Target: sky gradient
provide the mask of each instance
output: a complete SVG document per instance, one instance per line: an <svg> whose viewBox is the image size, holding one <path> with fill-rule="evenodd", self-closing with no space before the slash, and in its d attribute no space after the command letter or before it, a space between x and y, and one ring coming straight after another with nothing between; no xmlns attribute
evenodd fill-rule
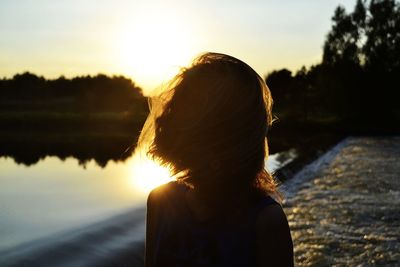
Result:
<svg viewBox="0 0 400 267"><path fill-rule="evenodd" d="M98 73L127 75L146 91L167 80L180 66L184 65L201 52L212 51L230 54L243 60L250 65L262 76L275 69L286 68L296 72L302 65L309 66L321 61L323 41L331 26L331 17L336 6L341 4L349 11L353 9L356 0L219 0L186 1L98 0L0 0L0 77L11 77L17 73L28 71L50 78L55 78L61 75L68 77Z"/></svg>

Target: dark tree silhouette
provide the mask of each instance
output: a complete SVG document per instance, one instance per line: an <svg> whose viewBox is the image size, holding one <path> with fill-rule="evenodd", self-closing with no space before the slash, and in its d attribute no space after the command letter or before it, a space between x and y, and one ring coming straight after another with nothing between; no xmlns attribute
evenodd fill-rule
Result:
<svg viewBox="0 0 400 267"><path fill-rule="evenodd" d="M11 79L2 79L0 82L0 110L5 110L9 111L14 110L28 110L82 112L106 112L141 111L145 110L146 99L142 94L142 90L134 84L131 80L121 76L115 76L111 77L101 74L94 76L85 76L68 79L62 76L54 80L47 80L43 77L39 77L31 73L27 72L22 74L17 74Z"/></svg>
<svg viewBox="0 0 400 267"><path fill-rule="evenodd" d="M318 132L338 133L342 135L362 133L366 134L400 133L400 2L395 0L356 0L353 12L347 12L341 5L335 9L332 19L332 27L323 43L323 55L320 63L294 72L284 69L273 71L266 76L266 81L271 90L274 100L274 112L280 120L269 134L273 135L271 146L274 153L280 149L293 147L299 142ZM119 76L110 77L102 74L94 76L84 76L68 79L62 76L51 81L26 71L9 79L0 79L0 155L15 155L19 162L31 163L46 155L75 156L83 163L93 158L101 165L105 165L108 159L119 159L126 148L135 143L135 136L141 128L148 111L146 98L132 80ZM25 153L26 147L31 153Z"/></svg>
<svg viewBox="0 0 400 267"><path fill-rule="evenodd" d="M283 110L289 107L288 100L290 102L293 79L291 71L285 69L281 69L283 70L274 71L268 75L266 82L271 88L274 97L275 105L277 110Z"/></svg>
<svg viewBox="0 0 400 267"><path fill-rule="evenodd" d="M32 164L49 155L59 157L63 159L70 156L77 158L82 165L93 158L101 166L105 166L109 160L123 160L130 156L138 134L148 113L147 100L142 94L142 90L130 80L122 76L109 77L101 74L94 76L85 76L68 79L62 76L57 79L49 80L31 73L27 72L22 74L17 74L13 78L0 80L0 156L12 156L17 163Z"/></svg>
<svg viewBox="0 0 400 267"><path fill-rule="evenodd" d="M349 13L341 6L337 7L332 18L332 27L324 42L322 62L309 68L297 72L294 76L287 70L275 71L269 74L266 79L271 89L276 105L276 112L288 121L313 121L317 124L322 122L334 124L363 132L372 131L376 132L389 130L400 132L399 124L400 120L400 106L398 102L400 98L400 47L400 3L394 0L373 0L367 1L357 0L353 12Z"/></svg>
<svg viewBox="0 0 400 267"><path fill-rule="evenodd" d="M365 31L367 39L362 51L365 53L367 67L375 70L373 71L382 70L386 72L392 72L399 68L400 62L400 10L399 3L393 0L384 0L378 1L374 0L369 3L369 16L366 25Z"/></svg>
<svg viewBox="0 0 400 267"><path fill-rule="evenodd" d="M339 62L345 61L360 64L359 42L361 38L359 25L363 23L362 17L365 17L365 11L360 0L357 3L357 13L347 14L344 8L340 6L337 7L332 18L333 24L331 32L327 36L324 46L323 55L323 64L329 64L333 65Z"/></svg>

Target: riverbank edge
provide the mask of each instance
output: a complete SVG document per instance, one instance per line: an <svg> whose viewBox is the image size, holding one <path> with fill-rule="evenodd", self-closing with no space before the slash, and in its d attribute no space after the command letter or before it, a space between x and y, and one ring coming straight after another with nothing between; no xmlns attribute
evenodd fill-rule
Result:
<svg viewBox="0 0 400 267"><path fill-rule="evenodd" d="M296 159L292 162L290 162L294 164L289 164L277 170L275 174L279 180L284 178L284 182L280 185L279 189L283 194L285 198L289 198L293 196L299 189L304 183L308 182L313 179L316 175L318 173L333 160L333 159L348 143L353 137L349 136L343 139L328 149L321 155L316 156L310 163L310 158L300 158Z"/></svg>

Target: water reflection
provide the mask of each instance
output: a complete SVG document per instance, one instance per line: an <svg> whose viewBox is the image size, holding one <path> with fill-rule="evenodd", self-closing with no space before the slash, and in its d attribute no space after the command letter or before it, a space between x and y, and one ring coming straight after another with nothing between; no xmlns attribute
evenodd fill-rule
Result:
<svg viewBox="0 0 400 267"><path fill-rule="evenodd" d="M76 159L79 165L85 166L92 161L101 167L106 167L109 161L126 161L132 154L136 141L136 137L131 132L110 135L103 133L84 133L78 132L73 134L69 133L64 134L60 133L28 133L14 132L9 134L5 133L0 133L0 156L13 158L16 163L30 166L35 164L49 156L55 156L62 160L72 157Z"/></svg>
<svg viewBox="0 0 400 267"><path fill-rule="evenodd" d="M0 161L0 184L0 223L1 235L0 250L13 245L67 228L101 219L125 208L141 205L145 198L145 193L132 185L131 178L132 172L130 160L124 162L112 162L103 168L99 167L94 160L88 161L83 169L78 160L69 157L63 161L56 157L48 157L29 167L17 165L12 159L2 157Z"/></svg>
<svg viewBox="0 0 400 267"><path fill-rule="evenodd" d="M172 181L171 174L168 168L161 166L141 153L136 152L133 156L131 160L132 163L131 166L132 173L130 178L134 187L140 189L145 192L150 192L154 188L162 184Z"/></svg>
<svg viewBox="0 0 400 267"><path fill-rule="evenodd" d="M0 250L40 237L46 236L61 230L97 221L128 208L143 206L148 192L157 185L167 182L171 179L168 171L148 159L144 159L136 154L124 161L110 161L107 165L102 167L93 159L82 164L79 159L75 159L71 157L65 159L52 156L47 157L30 166L20 165L14 159L7 157L0 158L0 222L0 231L1 235ZM273 170L278 168L280 163L278 155L271 155L268 162L268 169Z"/></svg>
<svg viewBox="0 0 400 267"><path fill-rule="evenodd" d="M34 142L23 149L16 145L6 146L1 154L9 157L0 157L0 266L87 266L118 266L121 259L143 265L142 255L144 235L145 202L148 192L156 186L171 180L169 171L139 153L132 154L132 149L120 154L129 142L123 142L112 145L111 142L100 143L99 139L94 139L84 145L81 139L66 152L61 151L67 146L65 140L51 142L36 150L39 141ZM270 156L266 165L271 172L291 160L292 153L283 153Z"/></svg>

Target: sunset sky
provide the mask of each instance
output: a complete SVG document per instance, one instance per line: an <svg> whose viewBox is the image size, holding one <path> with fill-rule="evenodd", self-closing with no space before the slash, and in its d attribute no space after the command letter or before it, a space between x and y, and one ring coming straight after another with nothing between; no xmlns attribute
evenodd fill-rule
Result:
<svg viewBox="0 0 400 267"><path fill-rule="evenodd" d="M275 69L286 67L294 72L303 65L307 66L320 62L323 42L331 24L331 17L336 6L341 4L349 11L353 9L356 0L203 0L199 1L189 0L160 1L126 0L0 0L0 77L11 77L17 73L28 71L50 78L55 78L61 75L68 77L98 73L127 75L146 91L167 80L180 66L184 66L195 56L204 51L214 51L230 54L247 62L262 76Z"/></svg>

